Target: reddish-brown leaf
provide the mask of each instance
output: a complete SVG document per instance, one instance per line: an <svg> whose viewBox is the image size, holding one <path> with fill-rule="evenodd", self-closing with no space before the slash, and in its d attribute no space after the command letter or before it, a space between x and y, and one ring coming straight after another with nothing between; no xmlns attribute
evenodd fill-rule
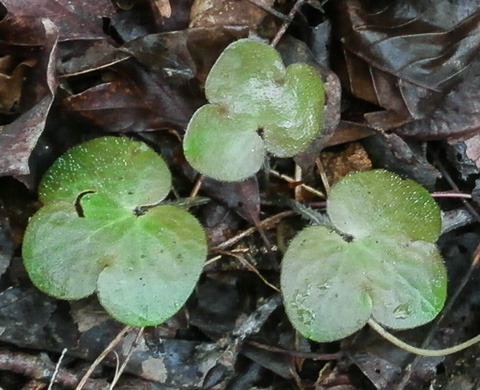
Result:
<svg viewBox="0 0 480 390"><path fill-rule="evenodd" d="M28 164L30 155L44 129L46 119L54 98L57 85L55 69L58 32L53 24L47 20L43 20L45 30L43 34L45 47L43 55L26 85L30 85L29 94L23 99L22 106L27 109L13 122L3 127L0 131L0 176L7 175L25 175L30 172Z"/></svg>
<svg viewBox="0 0 480 390"><path fill-rule="evenodd" d="M467 68L463 73L457 85L449 91L437 109L431 117L409 123L396 130L397 134L426 140L450 138L458 138L476 134L480 131L480 59L476 59Z"/></svg>
<svg viewBox="0 0 480 390"><path fill-rule="evenodd" d="M49 19L56 25L59 31L60 40L77 39L93 39L104 38L102 17L108 17L114 14L115 10L110 0L80 1L58 0L3 0L1 1L8 11L9 15L17 17L32 17L38 20Z"/></svg>
<svg viewBox="0 0 480 390"><path fill-rule="evenodd" d="M342 76L343 82L355 96L395 112L403 117L415 119L423 118L434 110L438 99L442 97L442 92L451 87L475 56L480 45L480 12L465 8L460 4L442 4L442 14L438 13L439 5L424 1L413 3L403 0L388 3L380 2L368 2L357 0L341 0L334 3L338 13L336 34L341 41L345 59L345 67Z"/></svg>

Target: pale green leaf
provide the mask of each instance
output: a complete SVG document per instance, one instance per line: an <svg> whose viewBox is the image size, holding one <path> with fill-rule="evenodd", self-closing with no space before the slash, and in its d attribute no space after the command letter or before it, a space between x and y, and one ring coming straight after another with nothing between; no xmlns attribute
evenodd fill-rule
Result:
<svg viewBox="0 0 480 390"><path fill-rule="evenodd" d="M145 143L120 137L100 137L76 146L56 160L43 177L39 187L39 197L44 204L56 200L64 200L74 203L80 194L89 191L113 197L115 202L130 210L139 205L149 205L158 203L166 197L170 190L171 184L171 175L165 162L150 148ZM142 172L141 176L137 172Z"/></svg>
<svg viewBox="0 0 480 390"><path fill-rule="evenodd" d="M104 137L73 148L58 160L48 172L42 183L42 197L46 204L32 217L27 228L22 249L25 267L35 285L47 294L63 299L80 299L96 291L102 304L113 317L124 323L134 326L158 325L176 313L189 297L200 275L207 252L205 233L196 219L183 209L170 205L151 205L166 197L171 184L169 171L162 159L143 143L111 137Z"/></svg>
<svg viewBox="0 0 480 390"><path fill-rule="evenodd" d="M331 190L327 204L327 211L336 230L326 226L314 226L305 229L294 238L285 254L282 264L281 283L286 311L293 325L306 337L322 342L337 340L346 337L363 327L371 316L385 326L397 329L413 328L431 321L443 307L446 297L447 274L442 259L434 243L439 234L440 211L428 192L417 184L409 180L404 180L392 173L380 170L352 174L338 182Z"/></svg>
<svg viewBox="0 0 480 390"><path fill-rule="evenodd" d="M434 243L438 238L441 230L441 214L437 205L426 189L419 184L411 180L402 178L385 170L372 170L348 175L335 185L329 194L327 205L328 214L333 224L344 233L359 237L374 234L381 232L388 235L405 234L413 240L423 240Z"/></svg>
<svg viewBox="0 0 480 390"><path fill-rule="evenodd" d="M184 140L184 150L186 158L193 167L204 174L223 181L237 181L242 180L254 174L260 169L267 152L279 157L290 157L304 150L320 131L323 113L324 95L322 80L315 68L306 64L295 64L285 67L279 53L272 47L267 44L245 39L233 43L225 49L212 68L207 79L205 89L209 104L199 109L189 122Z"/></svg>

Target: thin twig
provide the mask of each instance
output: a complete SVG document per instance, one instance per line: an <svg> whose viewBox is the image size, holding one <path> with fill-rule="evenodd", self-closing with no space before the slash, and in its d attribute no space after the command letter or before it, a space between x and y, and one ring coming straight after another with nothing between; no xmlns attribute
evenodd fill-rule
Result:
<svg viewBox="0 0 480 390"><path fill-rule="evenodd" d="M325 194L322 192L310 186L300 182L289 176L281 173L273 169L268 170L272 175L281 179L291 184L298 184L298 186L315 195L323 199L325 199Z"/></svg>
<svg viewBox="0 0 480 390"><path fill-rule="evenodd" d="M55 370L50 381L49 385L47 390L51 390L53 386L59 371L60 367L61 364L64 358L67 351L67 348L64 348L62 351L61 355L55 367Z"/></svg>
<svg viewBox="0 0 480 390"><path fill-rule="evenodd" d="M201 174L195 183L190 193L189 197L193 197L197 196L203 182L204 176L202 175Z"/></svg>
<svg viewBox="0 0 480 390"><path fill-rule="evenodd" d="M327 194L330 192L330 184L326 175L324 167L322 162L320 158L317 158L315 162L316 163L317 169L325 189Z"/></svg>
<svg viewBox="0 0 480 390"><path fill-rule="evenodd" d="M294 178L297 183L301 183L302 179L302 171L301 167L297 164L295 164ZM294 189L294 196L295 200L300 201L302 200L301 191L301 185L296 185Z"/></svg>
<svg viewBox="0 0 480 390"><path fill-rule="evenodd" d="M112 386L114 386L116 382L116 378L119 377L120 367L120 358L117 352L114 350L112 352L115 358L115 371L112 383L110 385L109 390L112 390Z"/></svg>
<svg viewBox="0 0 480 390"><path fill-rule="evenodd" d="M292 22L295 15L299 10L301 5L303 4L305 0L297 0L296 2L290 11L287 17L288 19L282 25L277 32L275 36L272 40L270 44L273 47L275 47L283 36L291 23Z"/></svg>
<svg viewBox="0 0 480 390"><path fill-rule="evenodd" d="M110 343L105 349L97 358L92 364L87 371L77 386L75 390L81 390L95 369L115 347L121 340L126 333L131 330L131 326L125 326L119 333Z"/></svg>
<svg viewBox="0 0 480 390"><path fill-rule="evenodd" d="M224 255L220 254L216 256L207 260L204 264L204 266L210 265L211 264L221 259L223 256ZM251 249L245 248L236 248L234 249L229 251L228 253L244 253L249 251Z"/></svg>
<svg viewBox="0 0 480 390"><path fill-rule="evenodd" d="M246 237L254 233L258 228L254 226L245 230L233 237L227 240L215 247L211 248L211 252L216 252L224 250L234 245ZM275 226L283 219L287 217L297 214L293 211L284 211L264 220L260 221L259 226L261 226L265 229L271 228Z"/></svg>
<svg viewBox="0 0 480 390"><path fill-rule="evenodd" d="M297 351L287 350L273 346L266 345L258 342L252 341L248 341L247 344L260 349L268 351L282 354L290 356L304 359L308 359L316 361L333 360L337 360L341 359L344 355L344 353L340 352L329 354L320 354L308 352Z"/></svg>
<svg viewBox="0 0 480 390"><path fill-rule="evenodd" d="M131 345L123 363L117 371L114 378L113 379L109 390L113 390L114 387L120 378L132 356L135 347L139 339L143 333L145 328L143 327L138 330L138 331L136 336ZM117 361L119 361L118 356L117 357Z"/></svg>
<svg viewBox="0 0 480 390"><path fill-rule="evenodd" d="M260 272L257 268L253 265L244 257L238 254L231 252L223 252L224 255L228 255L229 256L234 257L240 261L245 267L257 275L262 281L265 284L277 292L280 292L280 289L268 281Z"/></svg>

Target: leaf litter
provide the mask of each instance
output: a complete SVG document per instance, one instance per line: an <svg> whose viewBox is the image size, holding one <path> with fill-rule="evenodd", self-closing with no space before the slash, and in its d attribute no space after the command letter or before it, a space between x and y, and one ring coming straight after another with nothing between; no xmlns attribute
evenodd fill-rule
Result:
<svg viewBox="0 0 480 390"><path fill-rule="evenodd" d="M171 15L158 11L158 2L98 2L36 1L5 1L0 26L3 64L1 88L13 88L11 94L3 93L0 139L0 197L4 205L0 228L9 242L9 225L17 246L23 228L18 215L39 207L32 195L21 197L24 207L18 209L10 175L33 191L46 168L68 147L106 133L125 133L145 140L164 157L174 174L174 197L188 196L198 176L184 160L179 140L193 111L205 102L203 88L207 73L222 50L232 41L246 37L250 28L270 39L282 22L263 10L253 19L244 19L234 27L222 25L224 20L235 22L235 14L222 19L220 13L228 9L228 1L211 15L211 27L189 28L191 1L170 2ZM269 174L266 168L248 183L225 184L205 179L199 193L212 199L209 204L193 211L209 223L209 235L222 242L247 230L255 224L290 209L284 198L293 198L300 183L324 189L314 163L320 149L339 154L353 141L362 142L375 167L391 169L425 184L432 191L451 190L447 173L463 194L478 193L478 112L477 50L479 41L477 1L456 2L400 1L386 7L379 1L344 0L325 5L325 14L309 4L302 5L289 33L308 46L322 21L332 24L333 36L327 46L332 85L326 88L326 118L330 118L332 136L299 162L304 170L300 176L291 160L271 158L269 164L276 170L297 179L291 184ZM221 252L221 258L206 266L204 277L185 310L162 326L149 329L139 342L127 371L137 376L136 383L119 381L118 388L160 389L163 385L226 388L229 383L246 388L290 388L295 380L305 388L392 389L450 386L463 382L477 387L474 364L467 356L478 353L476 348L450 358L417 360L409 373L403 371L413 358L375 337L366 329L340 343L319 344L297 339L282 310L273 310L258 333L241 340L233 333L245 318L256 313L275 292L233 256ZM68 369L75 377L82 359L93 361L120 329L92 299L69 305L46 297L30 287L17 253L8 244L1 252L10 264L1 279L0 341L14 354L49 351L56 359L65 346L73 360ZM228 250L244 254L266 280L278 282L279 249L307 222L297 217L287 217L264 232L271 245L270 255L258 234L248 235ZM451 345L472 336L478 305L475 274L440 323L430 329L432 346ZM453 292L469 266L478 242L474 227L467 225L448 232L439 242L449 274L449 291ZM440 199L441 210L466 209L458 199ZM325 362L320 359L334 350L349 358ZM308 207L321 208L324 199L302 197ZM402 335L421 344L424 333L405 331ZM277 12L288 13L294 2L288 1L275 5ZM16 381L14 388L20 388L19 375L6 370L1 376ZM299 51L288 37L282 56ZM115 358L110 355L100 375L106 378ZM233 347L236 354L238 365L229 365L227 359ZM19 365L20 381L25 382L29 374ZM382 142L361 141L374 133ZM340 106L339 83L345 91ZM228 299L221 301L215 297L223 293ZM268 8L272 3L257 1ZM205 2L195 1L197 9Z"/></svg>

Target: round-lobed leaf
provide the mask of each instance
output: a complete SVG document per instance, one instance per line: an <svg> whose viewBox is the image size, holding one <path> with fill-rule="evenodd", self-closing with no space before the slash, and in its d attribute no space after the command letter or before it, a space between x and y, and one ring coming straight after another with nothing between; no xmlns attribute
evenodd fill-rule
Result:
<svg viewBox="0 0 480 390"><path fill-rule="evenodd" d="M286 312L290 320L296 329L307 338L319 341L332 341L351 334L363 326L371 315L371 298L361 285L352 282L352 278L359 270L356 262L349 262L344 255L345 242L337 233L323 226L313 226L303 230L292 240L282 261L281 280L281 288Z"/></svg>
<svg viewBox="0 0 480 390"><path fill-rule="evenodd" d="M201 173L223 181L239 181L255 174L260 169L267 151L278 157L290 157L304 150L320 131L323 112L324 96L322 80L315 68L306 64L295 64L285 67L279 53L269 45L247 39L243 39L233 43L225 49L212 68L207 78L205 90L209 104L199 109L189 122L184 140L184 149L185 155L190 164Z"/></svg>
<svg viewBox="0 0 480 390"><path fill-rule="evenodd" d="M334 341L345 337L360 329L371 317L385 326L397 329L413 328L431 321L443 307L446 297L446 271L441 257L434 243L439 234L440 211L427 191L415 183L383 170L354 173L341 180L331 190L327 204L327 211L335 228L320 226L307 227L293 239L282 261L281 285L286 311L292 323L304 336L320 342Z"/></svg>
<svg viewBox="0 0 480 390"><path fill-rule="evenodd" d="M387 171L379 169L347 175L332 188L327 201L327 212L333 224L344 233L359 237L370 235L381 231L386 235L392 235L407 234L410 239L434 242L438 239L441 229L441 214L437 205L426 189L419 184L409 179L404 179L399 176Z"/></svg>
<svg viewBox="0 0 480 390"><path fill-rule="evenodd" d="M97 230L98 222L87 218L79 218L75 208L67 201L56 201L43 206L30 220L24 236L22 250L24 265L33 283L42 291L56 298L74 300L86 297L95 291L98 275L103 268L102 263L108 261L104 256L105 240L108 233L108 229Z"/></svg>
<svg viewBox="0 0 480 390"><path fill-rule="evenodd" d="M43 199L46 203L31 219L26 231L22 250L25 266L34 284L47 294L63 299L80 299L97 291L101 303L110 314L119 321L134 326L158 325L176 313L189 297L200 275L207 252L205 233L197 220L186 211L171 205L151 205L165 197L171 184L168 169L162 159L146 145L125 139L119 141L114 137L103 137L72 149L59 159L43 181ZM87 159L101 162L102 167L98 167ZM129 159L123 164L118 160L122 156ZM87 168L87 173L80 169Z"/></svg>
<svg viewBox="0 0 480 390"><path fill-rule="evenodd" d="M285 81L286 70L280 55L274 48L267 44L247 39L240 39L229 45L221 54L211 69L205 84L205 93L209 103L221 105L228 109L228 114L249 113L255 118L261 118L262 114L277 100L281 99L283 92L283 85Z"/></svg>
<svg viewBox="0 0 480 390"><path fill-rule="evenodd" d="M124 228L121 236L111 244L109 251L116 259L105 267L98 277L98 296L103 307L115 318L122 322L137 326L148 326L160 324L175 314L187 300L197 282L202 270L207 251L205 235L199 222L189 213L177 207L166 205L161 205L149 210L146 214L136 218L135 223L131 225L123 221Z"/></svg>
<svg viewBox="0 0 480 390"><path fill-rule="evenodd" d="M248 123L249 118L245 118L241 116L228 117L221 114L222 106L210 104L204 106L197 110L189 124L189 133L188 140L184 145L184 150L190 164L194 167L202 167L201 172L210 172L209 176L220 181L229 176L244 178L251 176L252 172L256 172L262 164L265 156L264 143L261 138L255 131L257 127L254 123ZM222 128L221 132L215 131L218 127Z"/></svg>
<svg viewBox="0 0 480 390"><path fill-rule="evenodd" d="M171 174L165 162L150 148L145 143L119 137L108 136L94 139L76 146L56 160L43 177L39 186L39 197L44 204L56 200L64 200L72 203L76 202L78 196L86 192L93 192L111 197L113 202L126 208L131 209L140 205L152 205L161 201L170 193L171 183Z"/></svg>

